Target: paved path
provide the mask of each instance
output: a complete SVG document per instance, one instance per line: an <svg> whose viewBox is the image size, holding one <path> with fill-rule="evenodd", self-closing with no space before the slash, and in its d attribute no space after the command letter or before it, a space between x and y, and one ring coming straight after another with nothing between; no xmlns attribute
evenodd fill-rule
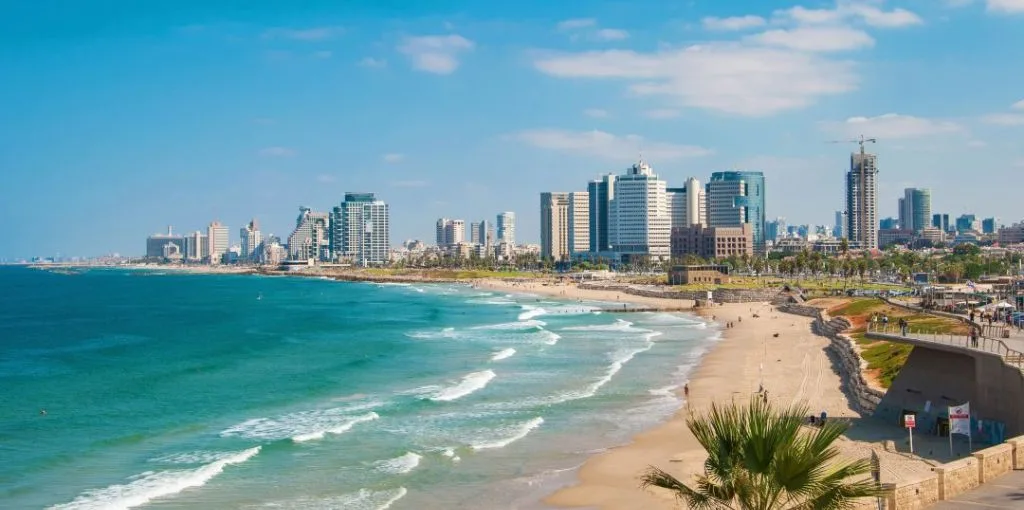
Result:
<svg viewBox="0 0 1024 510"><path fill-rule="evenodd" d="M929 508L935 510L1006 509L1013 509L1024 510L1024 471L1014 471L973 490L955 497L951 500L939 502Z"/></svg>

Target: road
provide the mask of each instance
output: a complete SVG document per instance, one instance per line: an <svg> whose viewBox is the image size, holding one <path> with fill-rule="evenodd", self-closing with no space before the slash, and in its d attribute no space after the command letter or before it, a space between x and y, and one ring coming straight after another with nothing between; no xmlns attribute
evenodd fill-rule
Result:
<svg viewBox="0 0 1024 510"><path fill-rule="evenodd" d="M939 502L929 508L933 510L1004 509L1011 509L1024 510L1024 471L1013 471L969 492L959 495L950 500Z"/></svg>

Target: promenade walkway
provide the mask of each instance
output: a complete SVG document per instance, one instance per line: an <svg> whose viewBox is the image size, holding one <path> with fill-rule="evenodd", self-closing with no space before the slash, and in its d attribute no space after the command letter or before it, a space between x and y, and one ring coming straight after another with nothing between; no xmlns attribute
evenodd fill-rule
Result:
<svg viewBox="0 0 1024 510"><path fill-rule="evenodd" d="M919 343L939 347L943 350L958 350L966 353L979 352L1000 356L1006 364L1024 370L1024 338L992 338L983 334L973 341L969 335L947 334L939 334L917 331L910 327L904 332L899 326L892 324L869 324L866 336L873 339L904 343Z"/></svg>

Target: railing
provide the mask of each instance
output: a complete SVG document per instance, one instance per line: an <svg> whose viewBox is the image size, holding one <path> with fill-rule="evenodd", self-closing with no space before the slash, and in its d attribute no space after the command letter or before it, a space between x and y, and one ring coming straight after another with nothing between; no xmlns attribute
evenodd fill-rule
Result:
<svg viewBox="0 0 1024 510"><path fill-rule="evenodd" d="M955 334L944 334L916 331L910 325L904 329L897 325L891 324L870 323L866 332L896 337L904 337L911 340L928 342L993 354L1001 357L1006 364L1024 370L1024 353L1010 348L1002 341L996 338L981 336L973 338L969 335Z"/></svg>

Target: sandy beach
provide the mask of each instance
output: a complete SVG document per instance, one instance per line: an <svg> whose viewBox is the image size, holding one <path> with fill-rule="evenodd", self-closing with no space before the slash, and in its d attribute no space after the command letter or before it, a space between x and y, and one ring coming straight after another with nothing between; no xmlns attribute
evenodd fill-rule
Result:
<svg viewBox="0 0 1024 510"><path fill-rule="evenodd" d="M650 465L659 466L684 481L700 471L706 455L686 426L685 421L690 412L700 414L714 402L744 401L756 393L762 381L771 401L782 406L805 402L813 413L827 412L830 417L856 417L841 389L840 376L834 372L825 350L829 340L813 334L810 329L811 319L777 312L767 303L720 305L702 312L720 323L733 322L733 327L724 329L722 338L704 358L689 379L690 399L668 422L635 437L631 443L593 456L579 470L577 483L550 496L544 503L560 507L581 507L611 510L640 509L677 509L683 507L669 493L658 490L639 489L639 475ZM885 469L883 481L911 478L928 472L928 466L922 462L891 453L880 451ZM867 457L877 445L842 438L836 443L847 458Z"/></svg>

